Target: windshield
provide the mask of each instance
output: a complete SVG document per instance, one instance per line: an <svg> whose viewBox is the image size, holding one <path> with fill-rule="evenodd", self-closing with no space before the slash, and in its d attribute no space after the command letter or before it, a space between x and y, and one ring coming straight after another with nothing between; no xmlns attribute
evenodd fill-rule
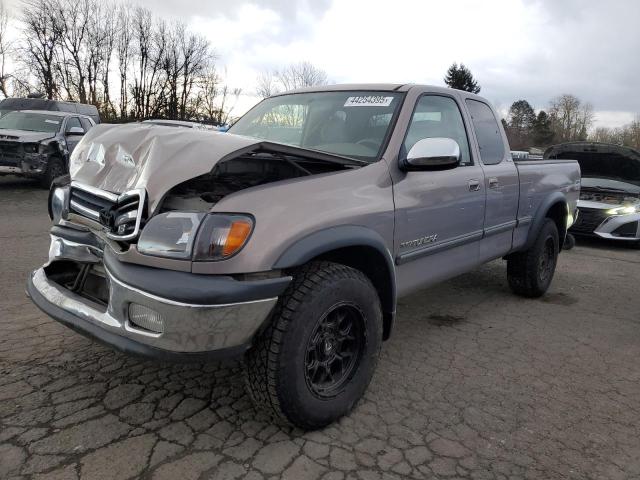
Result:
<svg viewBox="0 0 640 480"><path fill-rule="evenodd" d="M282 95L265 99L246 114L230 128L229 133L248 136L284 144L370 161L379 159L401 103L403 94L395 92L355 91L343 92L318 92Z"/></svg>
<svg viewBox="0 0 640 480"><path fill-rule="evenodd" d="M59 116L36 113L30 113L17 111L3 115L0 119L0 129L7 130L18 130L40 132L54 133L58 131L63 118Z"/></svg>

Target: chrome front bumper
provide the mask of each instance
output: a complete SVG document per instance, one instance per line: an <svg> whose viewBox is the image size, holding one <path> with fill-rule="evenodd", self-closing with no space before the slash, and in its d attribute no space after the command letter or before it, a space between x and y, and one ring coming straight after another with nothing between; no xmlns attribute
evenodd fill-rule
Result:
<svg viewBox="0 0 640 480"><path fill-rule="evenodd" d="M57 261L66 260L102 266L100 251L92 246L75 243L52 235L49 263L31 273L28 284L28 293L36 305L51 316L70 327L121 350L156 357L171 357L175 354L200 354L243 351L249 346L254 335L268 317L277 301L277 297L234 303L212 305L184 303L157 296L126 284L114 276L106 267L102 267L109 287L107 306L94 302L70 290L48 278L45 267ZM155 312L162 321L162 328L155 332L140 327L129 319L130 305L140 305Z"/></svg>

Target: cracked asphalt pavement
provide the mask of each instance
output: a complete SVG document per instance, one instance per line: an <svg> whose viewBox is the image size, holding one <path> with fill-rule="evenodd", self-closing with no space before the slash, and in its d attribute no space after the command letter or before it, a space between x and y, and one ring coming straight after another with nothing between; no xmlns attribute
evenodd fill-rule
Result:
<svg viewBox="0 0 640 480"><path fill-rule="evenodd" d="M27 273L45 261L48 245L47 193L30 182L4 176L0 183L0 478L93 479L151 478L156 479L308 479L464 478L469 479L640 479L640 252L604 244L582 244L561 256L551 291L541 300L527 300L513 296L507 287L504 263L497 261L441 285L417 293L400 301L394 337L384 344L376 375L364 398L347 418L321 431L307 433L273 425L253 409L244 389L239 362L180 365L163 364L126 356L85 339L42 314L23 294Z"/></svg>

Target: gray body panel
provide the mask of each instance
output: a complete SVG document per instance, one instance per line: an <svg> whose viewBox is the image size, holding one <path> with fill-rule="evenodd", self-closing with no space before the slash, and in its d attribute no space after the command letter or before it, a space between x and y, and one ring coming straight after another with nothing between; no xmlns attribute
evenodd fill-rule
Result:
<svg viewBox="0 0 640 480"><path fill-rule="evenodd" d="M198 262L168 261L138 254L134 246L120 254L121 260L206 274L238 274L271 270L287 249L308 235L336 226L353 225L369 228L383 239L387 250L396 263L397 294L402 295L421 287L461 273L483 262L505 255L521 246L529 231L526 221L516 227L517 218L533 216L545 196L553 192L569 193L579 172L574 163L557 166L548 162L528 166L521 180L515 163L511 160L504 132L505 157L499 165L482 165L465 99L481 97L450 89L435 87L388 85L356 85L352 86L330 86L326 90L372 89L407 92L393 132L381 161L356 169L276 182L239 191L223 198L212 208L213 212L251 213L257 221L251 240L239 254L223 262ZM86 135L73 156L71 171L73 180L115 193L141 187L147 190L150 211L154 212L166 192L178 183L210 171L220 161L237 151L259 145L261 140L236 135L188 130L161 130L138 124L119 126L98 125ZM436 172L404 172L399 167L399 156L416 100L423 94L445 95L455 99L462 113L475 165ZM106 146L103 163L86 161L93 144ZM435 234L438 239L432 243L415 248L401 244ZM468 183L471 179L481 180L482 188L476 192L469 192ZM489 188L489 180L495 176L499 181L498 188ZM577 195L566 197L574 209ZM132 163L121 160L127 154Z"/></svg>
<svg viewBox="0 0 640 480"><path fill-rule="evenodd" d="M486 103L481 97L451 89L406 85L335 86L303 90L372 90L404 92L404 99L381 159L368 165L273 182L240 190L223 197L211 208L211 212L250 214L256 221L249 242L237 254L223 261L196 262L155 257L141 254L133 243L115 252L120 261L205 275L238 275L286 269L345 247L361 247L378 253L367 261L382 264L388 281L376 284L382 298L385 314L393 316L396 298L417 289L462 273L482 263L528 247L551 208L564 212L558 228L564 236L565 218L574 213L579 192L579 168L575 161L513 162L502 127L498 126L504 147L504 157L497 165L483 165L472 119L465 100L470 98ZM211 171L217 164L238 154L270 144L261 140L227 133L223 134L182 129L162 129L139 125L99 126L92 129L77 147L71 161L71 176L73 181L118 194L133 189L145 189L149 214L155 214L168 191L178 184ZM437 171L403 171L400 167L405 136L417 101L421 95L445 96L453 99L459 108L470 147L472 165ZM288 147L300 155L318 153L294 147ZM379 285L384 285L392 300L385 299ZM84 223L102 236L92 224ZM472 181L478 188L469 188Z"/></svg>

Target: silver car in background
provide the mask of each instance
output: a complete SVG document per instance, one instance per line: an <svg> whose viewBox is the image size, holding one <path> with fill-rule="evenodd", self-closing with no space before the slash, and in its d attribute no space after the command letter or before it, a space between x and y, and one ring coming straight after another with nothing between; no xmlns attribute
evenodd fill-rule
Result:
<svg viewBox="0 0 640 480"><path fill-rule="evenodd" d="M579 215L569 232L578 235L589 235L628 243L640 249L640 152L628 147L592 142L573 142L550 147L545 153L545 158L558 159L575 159L579 162L582 174L580 199L578 203Z"/></svg>

